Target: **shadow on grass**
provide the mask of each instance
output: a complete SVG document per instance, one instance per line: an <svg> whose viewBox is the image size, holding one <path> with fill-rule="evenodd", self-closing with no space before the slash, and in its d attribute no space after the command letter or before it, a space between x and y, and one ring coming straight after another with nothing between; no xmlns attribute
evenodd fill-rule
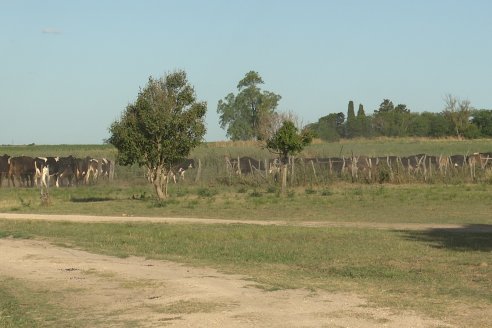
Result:
<svg viewBox="0 0 492 328"><path fill-rule="evenodd" d="M78 203L98 202L111 201L115 200L113 199L115 198L105 197L73 197L70 200L71 202Z"/></svg>
<svg viewBox="0 0 492 328"><path fill-rule="evenodd" d="M456 228L441 228L431 229L424 231L405 231L405 238L409 240L426 243L436 248L445 248L458 251L479 251L488 252L492 251L492 225L482 224L474 224Z"/></svg>

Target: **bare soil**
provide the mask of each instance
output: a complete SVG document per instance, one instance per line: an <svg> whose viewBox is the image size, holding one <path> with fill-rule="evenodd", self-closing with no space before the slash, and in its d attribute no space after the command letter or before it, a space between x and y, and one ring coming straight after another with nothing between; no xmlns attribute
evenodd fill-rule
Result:
<svg viewBox="0 0 492 328"><path fill-rule="evenodd" d="M369 304L361 295L336 293L321 291L314 292L302 289L269 291L259 288L246 276L225 274L210 268L191 267L172 262L152 260L137 257L121 258L94 254L75 249L59 247L41 240L20 240L7 238L0 240L0 276L16 278L32 290L58 296L50 298L51 304L67 311L60 311L60 316L71 312L71 317L58 319L67 320L75 327L119 327L123 326L140 327L453 327L444 322L409 312L396 312L387 308L377 308ZM112 218L102 217L11 214L0 214L2 218L19 218L82 221L128 221L129 218ZM183 222L183 219L167 219L147 218L147 221ZM221 220L206 220L210 223L225 223ZM264 222L251 221L257 225Z"/></svg>

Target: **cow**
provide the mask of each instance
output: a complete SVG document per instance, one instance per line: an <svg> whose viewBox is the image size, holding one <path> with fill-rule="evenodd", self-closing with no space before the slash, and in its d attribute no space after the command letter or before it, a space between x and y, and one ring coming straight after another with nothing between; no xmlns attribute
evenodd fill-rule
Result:
<svg viewBox="0 0 492 328"><path fill-rule="evenodd" d="M467 156L463 155L451 155L449 158L449 162L452 167L457 168L463 168L467 161Z"/></svg>
<svg viewBox="0 0 492 328"><path fill-rule="evenodd" d="M98 174L98 167L99 165L98 160L94 159L89 156L83 158L75 158L75 178L77 184L83 183L84 184L88 184L92 176L93 181L97 180Z"/></svg>
<svg viewBox="0 0 492 328"><path fill-rule="evenodd" d="M107 178L109 179L111 174L111 170L112 162L109 160L105 158L102 158L99 162L98 168L99 174L102 178Z"/></svg>
<svg viewBox="0 0 492 328"><path fill-rule="evenodd" d="M252 174L257 171L266 171L265 163L264 161L255 159L251 157L245 156L246 157L234 158L230 159L226 156L226 162L228 162L228 166L233 169L232 170L235 174L239 175L243 175Z"/></svg>
<svg viewBox="0 0 492 328"><path fill-rule="evenodd" d="M34 162L34 158L26 156L20 156L18 157L12 157L8 159L9 167L9 171L8 176L11 181L13 186L15 187L15 178L17 178L22 186L28 186L32 187L34 185L35 167Z"/></svg>
<svg viewBox="0 0 492 328"><path fill-rule="evenodd" d="M74 178L76 180L77 165L75 157L71 155L67 157L60 157L58 160L58 167L56 175L57 175L56 184L56 188L63 184L64 180L67 179L67 185L69 186L73 185Z"/></svg>
<svg viewBox="0 0 492 328"><path fill-rule="evenodd" d="M191 169L195 167L195 163L194 159L184 159L180 161L179 161L175 164L171 166L170 174L172 177L175 184L176 182L176 175L182 179L184 182L185 176L185 172L189 169Z"/></svg>
<svg viewBox="0 0 492 328"><path fill-rule="evenodd" d="M37 157L34 159L35 167L35 175L34 182L37 186L39 180L40 185L45 187L49 186L49 182L50 178L54 178L56 184L58 187L59 163L59 157Z"/></svg>
<svg viewBox="0 0 492 328"><path fill-rule="evenodd" d="M7 178L8 177L9 169L9 162L10 156L6 154L2 155L4 156L0 156L0 186L1 188L3 178Z"/></svg>

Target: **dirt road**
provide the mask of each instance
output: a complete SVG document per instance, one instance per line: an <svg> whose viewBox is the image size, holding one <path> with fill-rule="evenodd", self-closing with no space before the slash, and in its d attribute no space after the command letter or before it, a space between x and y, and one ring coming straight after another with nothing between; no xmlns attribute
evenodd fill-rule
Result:
<svg viewBox="0 0 492 328"><path fill-rule="evenodd" d="M213 269L191 267L172 262L151 260L134 257L124 259L94 254L79 250L55 246L43 241L6 238L0 240L0 277L13 277L33 291L46 294L53 306L63 309L56 320L78 327L305 327L452 327L443 322L423 317L414 313L396 313L389 309L370 307L361 295L333 293L323 291L291 290L265 291L254 284L248 277L221 273ZM198 219L122 218L12 214L0 214L1 218L19 218L82 221L109 221L116 220L174 222L194 222ZM255 224L267 224L263 222L251 221ZM213 220L207 220L208 223L218 223Z"/></svg>

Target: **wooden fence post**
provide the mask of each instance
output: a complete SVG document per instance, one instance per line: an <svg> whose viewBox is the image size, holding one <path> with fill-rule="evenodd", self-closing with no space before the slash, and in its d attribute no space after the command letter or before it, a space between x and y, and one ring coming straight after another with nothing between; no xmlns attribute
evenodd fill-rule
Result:
<svg viewBox="0 0 492 328"><path fill-rule="evenodd" d="M198 182L201 176L201 161L202 160L198 159L198 164L197 173L195 177L195 183L199 183Z"/></svg>

